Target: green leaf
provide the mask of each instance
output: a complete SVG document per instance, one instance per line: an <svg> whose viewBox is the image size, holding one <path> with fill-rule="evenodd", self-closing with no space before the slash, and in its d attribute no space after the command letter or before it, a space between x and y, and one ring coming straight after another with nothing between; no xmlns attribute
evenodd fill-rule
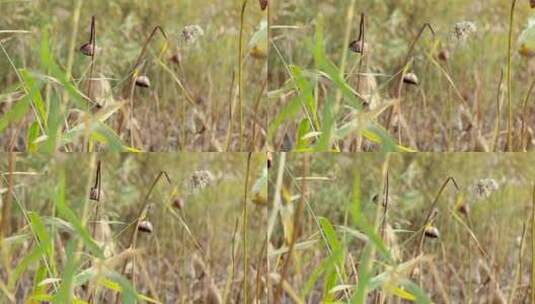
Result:
<svg viewBox="0 0 535 304"><path fill-rule="evenodd" d="M54 200L59 214L67 220L73 227L79 236L87 247L92 253L94 255L100 258L104 257L101 249L92 238L91 235L84 226L80 219L76 215L74 211L67 206L65 199L65 179L64 172L62 172L55 195Z"/></svg>
<svg viewBox="0 0 535 304"><path fill-rule="evenodd" d="M290 119L298 113L301 107L301 103L299 97L292 97L287 104L282 107L278 114L271 122L268 128L268 132L267 137L272 140L276 132L279 128L282 123Z"/></svg>
<svg viewBox="0 0 535 304"><path fill-rule="evenodd" d="M46 108L41 95L40 91L42 85L35 82L35 79L31 75L26 69L20 69L19 73L24 83L24 84L28 91L30 98L33 103L38 115L37 119L42 122L43 126L46 131L47 125L47 119Z"/></svg>
<svg viewBox="0 0 535 304"><path fill-rule="evenodd" d="M26 144L27 142L26 150L31 153L36 152L37 148L35 141L39 135L39 126L38 124L35 120L30 126L28 129L27 133Z"/></svg>
<svg viewBox="0 0 535 304"><path fill-rule="evenodd" d="M30 107L30 100L27 96L15 103L0 119L0 132L2 132L10 123L14 123L19 121L25 116L28 111Z"/></svg>
<svg viewBox="0 0 535 304"><path fill-rule="evenodd" d="M332 105L333 106L332 98L329 96L327 96L325 102L323 113L323 118L322 129L320 137L318 142L314 148L315 152L329 152L331 145L331 137L333 133L333 129L334 121Z"/></svg>
<svg viewBox="0 0 535 304"><path fill-rule="evenodd" d="M71 303L71 299L73 298L73 280L75 272L77 265L76 258L74 252L74 245L72 240L67 243L66 250L66 263L63 269L63 273L60 287L57 294L54 296L53 303L63 304L64 303Z"/></svg>

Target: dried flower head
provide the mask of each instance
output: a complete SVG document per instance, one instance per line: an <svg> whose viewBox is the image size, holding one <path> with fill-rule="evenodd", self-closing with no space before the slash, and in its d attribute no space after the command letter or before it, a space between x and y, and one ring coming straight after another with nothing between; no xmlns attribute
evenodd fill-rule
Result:
<svg viewBox="0 0 535 304"><path fill-rule="evenodd" d="M139 222L138 226L138 230L142 232L151 233L153 232L153 227L152 223L146 220L144 221Z"/></svg>
<svg viewBox="0 0 535 304"><path fill-rule="evenodd" d="M144 88L149 88L151 85L150 80L147 76L143 75L136 77L135 82L136 86L138 86Z"/></svg>
<svg viewBox="0 0 535 304"><path fill-rule="evenodd" d="M470 208L468 204L464 202L457 206L457 211L462 214L467 215L469 215L470 211Z"/></svg>
<svg viewBox="0 0 535 304"><path fill-rule="evenodd" d="M427 225L429 226L426 226L424 232L426 237L432 238L436 238L435 239L440 237L440 233L438 229L435 227L431 225Z"/></svg>
<svg viewBox="0 0 535 304"><path fill-rule="evenodd" d="M471 35L477 31L477 28L474 22L467 21L463 21L455 24L453 32L455 36L458 40L467 40L469 37Z"/></svg>
<svg viewBox="0 0 535 304"><path fill-rule="evenodd" d="M96 50L95 45L90 42L89 42L82 45L79 50L83 55L88 56L90 57L94 55L95 51Z"/></svg>
<svg viewBox="0 0 535 304"><path fill-rule="evenodd" d="M418 85L419 83L417 75L414 73L411 72L406 74L403 77L403 82L407 84L414 85Z"/></svg>
<svg viewBox="0 0 535 304"><path fill-rule="evenodd" d="M498 190L499 186L495 179L489 178L485 178L478 181L472 186L473 192L478 199L483 199L489 197L494 191Z"/></svg>
<svg viewBox="0 0 535 304"><path fill-rule="evenodd" d="M272 153L268 151L267 154L267 168L270 169L272 165Z"/></svg>
<svg viewBox="0 0 535 304"><path fill-rule="evenodd" d="M197 41L200 37L204 35L204 32L202 28L198 25L188 25L183 28L182 32L182 36L185 42L189 44L191 44Z"/></svg>
<svg viewBox="0 0 535 304"><path fill-rule="evenodd" d="M263 12L267 7L268 5L268 0L259 0L260 7Z"/></svg>
<svg viewBox="0 0 535 304"><path fill-rule="evenodd" d="M361 40L353 40L349 45L349 49L354 52L357 53L363 54L363 52L368 50L368 44L364 42Z"/></svg>
<svg viewBox="0 0 535 304"><path fill-rule="evenodd" d="M438 59L442 61L446 61L445 62L449 60L449 51L447 49L443 49L439 51L438 55Z"/></svg>
<svg viewBox="0 0 535 304"><path fill-rule="evenodd" d="M212 181L214 180L214 176L213 175L210 171L206 170L198 170L200 171L195 171L190 177L189 182L189 186L190 190L195 191L203 189L209 186Z"/></svg>
<svg viewBox="0 0 535 304"><path fill-rule="evenodd" d="M178 51L174 53L169 59L169 60L175 64L180 64L182 60L181 53Z"/></svg>
<svg viewBox="0 0 535 304"><path fill-rule="evenodd" d="M185 206L185 202L183 198L179 197L176 197L173 201L173 207L180 210Z"/></svg>
<svg viewBox="0 0 535 304"><path fill-rule="evenodd" d="M94 187L91 187L90 191L90 195L89 196L90 200L99 201L99 193L98 188Z"/></svg>

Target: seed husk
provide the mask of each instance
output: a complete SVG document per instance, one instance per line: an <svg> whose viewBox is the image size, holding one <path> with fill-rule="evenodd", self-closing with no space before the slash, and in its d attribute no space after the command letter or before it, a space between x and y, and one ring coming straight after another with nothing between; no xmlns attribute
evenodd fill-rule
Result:
<svg viewBox="0 0 535 304"><path fill-rule="evenodd" d="M90 57L94 55L95 50L95 46L90 42L84 44L79 48L80 52L86 56L88 56Z"/></svg>
<svg viewBox="0 0 535 304"><path fill-rule="evenodd" d="M428 227L427 225L424 232L426 237L433 238L438 238L440 237L440 233L438 229L436 227L429 225Z"/></svg>
<svg viewBox="0 0 535 304"><path fill-rule="evenodd" d="M144 88L148 88L151 86L150 81L150 80L147 76L143 75L136 77L135 82L136 86L138 86Z"/></svg>
<svg viewBox="0 0 535 304"><path fill-rule="evenodd" d="M92 187L90 190L90 194L89 196L90 200L98 201L99 200L99 196L98 189L96 187Z"/></svg>
<svg viewBox="0 0 535 304"><path fill-rule="evenodd" d="M180 52L177 52L173 54L169 59L169 60L175 64L180 64L182 59L181 54Z"/></svg>
<svg viewBox="0 0 535 304"><path fill-rule="evenodd" d="M173 200L173 206L177 209L182 210L180 209L184 208L185 204L184 199L180 198L182 197L178 197Z"/></svg>
<svg viewBox="0 0 535 304"><path fill-rule="evenodd" d="M403 82L407 84L414 85L418 85L419 83L418 78L415 73L410 72L410 73L405 74L403 78Z"/></svg>
<svg viewBox="0 0 535 304"><path fill-rule="evenodd" d="M457 209L459 213L466 215L468 215L470 212L470 208L468 204L464 203L463 203L459 205Z"/></svg>
<svg viewBox="0 0 535 304"><path fill-rule="evenodd" d="M138 226L138 230L142 232L151 233L153 232L153 224L152 226L151 222L144 220L146 221L143 221L139 222Z"/></svg>
<svg viewBox="0 0 535 304"><path fill-rule="evenodd" d="M268 151L267 154L267 168L270 169L272 165L272 153Z"/></svg>
<svg viewBox="0 0 535 304"><path fill-rule="evenodd" d="M263 12L267 7L268 5L268 0L259 0L260 7Z"/></svg>
<svg viewBox="0 0 535 304"><path fill-rule="evenodd" d="M446 61L445 62L449 60L449 51L446 49L441 50L438 54L438 59L442 61Z"/></svg>
<svg viewBox="0 0 535 304"><path fill-rule="evenodd" d="M361 40L353 40L349 45L350 50L354 51L353 52L362 54L365 51L363 50L368 50L368 44L364 42Z"/></svg>

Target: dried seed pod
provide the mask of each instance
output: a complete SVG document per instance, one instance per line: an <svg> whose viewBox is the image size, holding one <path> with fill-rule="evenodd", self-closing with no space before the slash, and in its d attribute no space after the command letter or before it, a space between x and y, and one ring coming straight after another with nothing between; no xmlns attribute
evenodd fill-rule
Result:
<svg viewBox="0 0 535 304"><path fill-rule="evenodd" d="M177 51L177 52L172 55L172 56L168 59L172 62L176 64L180 64L182 59L181 54L181 53Z"/></svg>
<svg viewBox="0 0 535 304"><path fill-rule="evenodd" d="M90 190L90 194L89 196L90 200L99 201L99 193L98 188L94 187L93 186Z"/></svg>
<svg viewBox="0 0 535 304"><path fill-rule="evenodd" d="M173 207L175 207L175 208L180 210L184 208L185 204L184 200L180 197L178 197L173 200Z"/></svg>
<svg viewBox="0 0 535 304"><path fill-rule="evenodd" d="M467 215L470 213L470 208L468 204L467 203L463 203L461 204L457 207L457 211L462 214Z"/></svg>
<svg viewBox="0 0 535 304"><path fill-rule="evenodd" d="M361 40L353 40L349 45L350 50L354 51L353 52L362 54L365 50L368 50L368 44L364 42Z"/></svg>
<svg viewBox="0 0 535 304"><path fill-rule="evenodd" d="M425 231L424 232L426 237L433 238L439 238L440 236L439 230L436 227L429 225L425 227Z"/></svg>
<svg viewBox="0 0 535 304"><path fill-rule="evenodd" d="M139 222L138 226L138 230L142 232L151 233L153 232L153 224L152 226L151 222L144 220L146 221L143 221Z"/></svg>
<svg viewBox="0 0 535 304"><path fill-rule="evenodd" d="M414 85L418 85L419 83L418 78L415 73L410 72L410 73L405 74L403 77L403 82L407 84Z"/></svg>
<svg viewBox="0 0 535 304"><path fill-rule="evenodd" d="M150 81L150 80L147 76L143 75L136 77L135 82L136 86L138 86L144 88L148 88L151 86Z"/></svg>
<svg viewBox="0 0 535 304"><path fill-rule="evenodd" d="M530 0L530 6L531 8L535 8L535 0Z"/></svg>
<svg viewBox="0 0 535 304"><path fill-rule="evenodd" d="M449 60L449 51L446 49L442 49L438 54L438 59L442 61L446 61L445 62Z"/></svg>
<svg viewBox="0 0 535 304"><path fill-rule="evenodd" d="M267 168L270 169L272 165L272 153L268 151L267 154Z"/></svg>
<svg viewBox="0 0 535 304"><path fill-rule="evenodd" d="M263 12L267 7L268 5L268 0L259 0L260 7Z"/></svg>
<svg viewBox="0 0 535 304"><path fill-rule="evenodd" d="M84 44L79 48L80 52L86 56L90 56L90 57L94 55L95 51L95 45L90 42Z"/></svg>

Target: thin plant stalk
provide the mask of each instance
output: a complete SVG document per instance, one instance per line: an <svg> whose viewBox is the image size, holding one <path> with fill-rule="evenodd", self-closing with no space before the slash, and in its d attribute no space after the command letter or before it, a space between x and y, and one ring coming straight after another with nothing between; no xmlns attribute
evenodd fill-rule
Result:
<svg viewBox="0 0 535 304"><path fill-rule="evenodd" d="M523 103L522 108L522 118L520 134L520 149L524 151L526 151L527 150L528 140L526 132L527 132L526 128L526 124L529 116L528 103L529 100L531 96L532 92L535 87L535 79L533 79L531 83Z"/></svg>
<svg viewBox="0 0 535 304"><path fill-rule="evenodd" d="M294 218L292 234L291 240L287 254L287 256L282 267L279 284L276 289L275 293L274 302L276 304L280 303L280 299L282 295L283 285L286 280L288 270L293 253L295 245L297 239L300 235L301 231L301 218L304 212L304 208L306 196L307 189L306 184L308 173L308 158L309 154L305 153L303 156L302 167L302 172L303 178L301 182L301 194L299 202Z"/></svg>
<svg viewBox="0 0 535 304"><path fill-rule="evenodd" d="M238 62L238 88L239 110L239 151L242 151L243 147L242 148L244 126L243 121L243 38L245 11L247 4L248 0L243 0L240 16L240 26L239 39Z"/></svg>
<svg viewBox="0 0 535 304"><path fill-rule="evenodd" d="M512 47L513 33L514 11L517 0L513 0L511 6L509 24L508 44L507 65L507 85L508 107L508 113L507 136L507 151L512 151L513 149L512 126L513 122L512 97Z"/></svg>
<svg viewBox="0 0 535 304"><path fill-rule="evenodd" d="M248 255L247 248L248 244L247 241L248 233L247 235L248 227L248 212L247 208L248 198L248 193L250 169L250 165L252 154L252 152L249 152L247 158L246 172L244 190L244 197L242 206L243 214L243 256L244 254L243 264L244 277L243 284L243 290L244 298L245 302L248 302Z"/></svg>

